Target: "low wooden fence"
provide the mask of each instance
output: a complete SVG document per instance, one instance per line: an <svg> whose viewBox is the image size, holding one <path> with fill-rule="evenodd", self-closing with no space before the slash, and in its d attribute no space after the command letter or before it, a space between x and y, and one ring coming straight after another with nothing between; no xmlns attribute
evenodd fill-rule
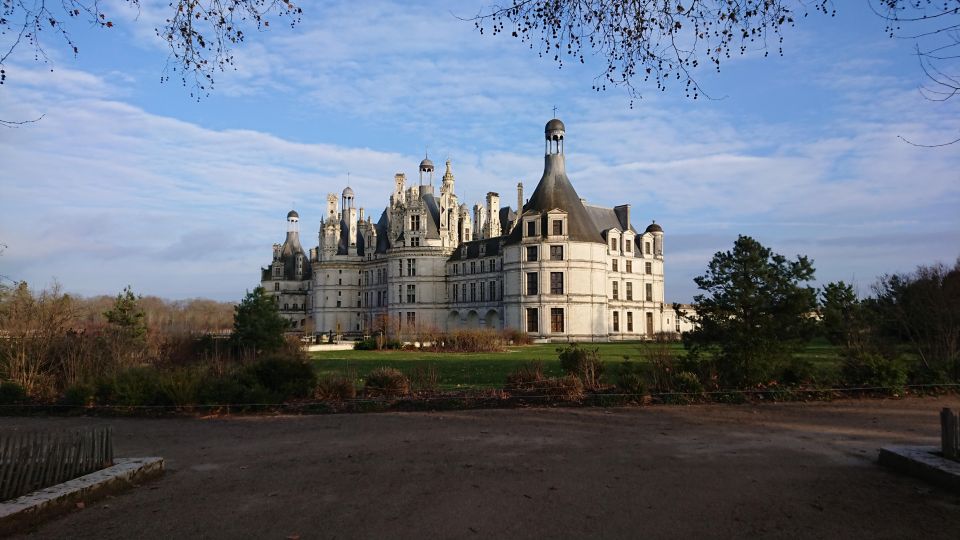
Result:
<svg viewBox="0 0 960 540"><path fill-rule="evenodd" d="M112 429L108 427L97 427L82 430L65 432L19 431L0 432L0 501L9 500L40 489L58 484L112 465L113 459L113 448Z"/></svg>
<svg viewBox="0 0 960 540"><path fill-rule="evenodd" d="M942 453L945 458L960 461L960 415L945 407L941 412L941 425Z"/></svg>

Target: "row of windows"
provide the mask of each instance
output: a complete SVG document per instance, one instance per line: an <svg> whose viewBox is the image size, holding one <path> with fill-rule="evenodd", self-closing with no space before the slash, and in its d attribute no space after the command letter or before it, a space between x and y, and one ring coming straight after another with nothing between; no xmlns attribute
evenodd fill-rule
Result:
<svg viewBox="0 0 960 540"><path fill-rule="evenodd" d="M560 333L564 332L565 325L564 308L550 308L550 333ZM527 332L535 333L540 331L539 316L539 308L526 308L526 326Z"/></svg>
<svg viewBox="0 0 960 540"><path fill-rule="evenodd" d="M498 296L497 293L497 281L490 281L488 282L478 282L469 283L469 290L467 283L457 284L452 284L452 296L454 302L496 301ZM503 293L503 283L500 281L500 290L499 295L502 300Z"/></svg>
<svg viewBox="0 0 960 540"><path fill-rule="evenodd" d="M564 272L550 272L549 294L556 295L560 295L564 294ZM526 295L532 295L539 294L539 272L528 272L526 275Z"/></svg>
<svg viewBox="0 0 960 540"><path fill-rule="evenodd" d="M561 219L553 219L550 223L550 234L553 236L562 236L564 233L564 221ZM526 237L533 237L538 236L538 227L539 219L533 219L526 222Z"/></svg>
<svg viewBox="0 0 960 540"><path fill-rule="evenodd" d="M561 245L551 245L549 248L549 260L557 261L558 260L564 260L564 247ZM539 246L528 246L526 249L526 260L529 262L534 262L539 260Z"/></svg>
<svg viewBox="0 0 960 540"><path fill-rule="evenodd" d="M620 311L613 311L612 328L613 332L620 332ZM633 312L628 311L626 314L626 332L634 332L634 323ZM646 316L646 324L647 326L646 333L651 334L653 333L653 313L647 311Z"/></svg>
<svg viewBox="0 0 960 540"><path fill-rule="evenodd" d="M497 270L497 259L490 259L482 259L478 261L471 261L469 268L470 269L469 273L473 274L477 273L478 265L479 261L479 273L494 272ZM455 263L451 266L452 272L454 275L467 274L467 263L462 261L459 265ZM500 268L502 271L502 259L500 262Z"/></svg>
<svg viewBox="0 0 960 540"><path fill-rule="evenodd" d="M629 301L634 300L633 293L633 282L626 282L625 293L625 299ZM619 300L619 281L612 281L612 300ZM653 301L653 289L652 284L648 283L645 286L645 297L646 301Z"/></svg>
<svg viewBox="0 0 960 540"><path fill-rule="evenodd" d="M612 237L610 240L610 251L615 252L619 250L619 245L618 238ZM624 252L632 252L633 245L631 239L625 239ZM644 253L649 255L652 254L652 245L649 241L644 243Z"/></svg>
<svg viewBox="0 0 960 540"><path fill-rule="evenodd" d="M625 261L625 267L624 269L625 273L633 273L633 261L629 259ZM649 275L653 273L652 270L652 262L645 262L644 269L644 273ZM611 270L614 272L619 272L619 259L612 259L612 265Z"/></svg>

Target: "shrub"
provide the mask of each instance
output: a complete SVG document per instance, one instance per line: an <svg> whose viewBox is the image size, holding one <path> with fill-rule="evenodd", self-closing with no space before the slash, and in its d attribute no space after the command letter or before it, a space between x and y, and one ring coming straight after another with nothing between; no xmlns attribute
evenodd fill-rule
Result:
<svg viewBox="0 0 960 540"><path fill-rule="evenodd" d="M694 373L687 371L679 371L674 373L671 378L670 383L672 390L662 396L665 402L672 403L689 403L696 400L701 397L704 390L701 382L698 376Z"/></svg>
<svg viewBox="0 0 960 540"><path fill-rule="evenodd" d="M816 383L815 368L813 364L810 360L801 358L792 358L781 371L779 381L784 384L790 386L797 386L805 384L812 384Z"/></svg>
<svg viewBox="0 0 960 540"><path fill-rule="evenodd" d="M849 386L862 386L889 389L891 393L901 393L907 381L907 372L901 363L895 359L868 352L852 352L845 358L841 372L842 380Z"/></svg>
<svg viewBox="0 0 960 540"><path fill-rule="evenodd" d="M0 382L0 405L18 404L26 400L27 395L25 389L17 383L12 381L7 381L5 382Z"/></svg>
<svg viewBox="0 0 960 540"><path fill-rule="evenodd" d="M367 338L354 342L354 350L362 350L366 351L378 349L377 343L377 339L374 337L367 337Z"/></svg>
<svg viewBox="0 0 960 540"><path fill-rule="evenodd" d="M167 401L177 406L197 405L200 386L205 382L204 372L196 368L182 367L160 374L160 388Z"/></svg>
<svg viewBox="0 0 960 540"><path fill-rule="evenodd" d="M439 388L441 378L438 369L433 365L418 366L413 369L411 376L413 388L420 392L436 392Z"/></svg>
<svg viewBox="0 0 960 540"><path fill-rule="evenodd" d="M270 402L287 400L293 398L302 398L310 396L314 391L317 383L316 375L310 363L302 359L292 359L280 356L270 356L247 367L241 377L241 382L246 388L247 394L255 395L260 399L269 398Z"/></svg>
<svg viewBox="0 0 960 540"><path fill-rule="evenodd" d="M197 392L197 400L198 404L211 405L227 405L240 403L245 401L244 389L237 376L219 376L207 375L199 385Z"/></svg>
<svg viewBox="0 0 960 540"><path fill-rule="evenodd" d="M535 361L523 365L508 374L506 382L508 389L525 387L531 384L544 379L543 368L543 363L539 361Z"/></svg>
<svg viewBox="0 0 960 540"><path fill-rule="evenodd" d="M65 391L60 401L62 405L77 407L87 407L95 404L96 398L96 387L88 383L80 382L68 387Z"/></svg>
<svg viewBox="0 0 960 540"><path fill-rule="evenodd" d="M355 377L338 375L334 375L320 378L316 387L315 398L326 401L340 401L356 398L356 387L354 381Z"/></svg>
<svg viewBox="0 0 960 540"><path fill-rule="evenodd" d="M160 378L156 370L146 367L136 367L121 371L111 378L102 379L98 385L96 392L97 403L112 404L123 406L146 406L165 405L169 403L161 388Z"/></svg>
<svg viewBox="0 0 960 540"><path fill-rule="evenodd" d="M503 331L503 339L507 342L513 345L529 345L533 342L531 335L526 332L512 328L508 328Z"/></svg>
<svg viewBox="0 0 960 540"><path fill-rule="evenodd" d="M545 377L543 373L543 364L539 362L532 362L518 368L509 374L507 378L508 390L518 395L529 397L545 398L549 400L556 399L570 401L578 401L584 397L584 385L580 378L575 375L569 375L561 377Z"/></svg>
<svg viewBox="0 0 960 540"><path fill-rule="evenodd" d="M616 372L616 378L615 383L620 393L629 394L630 401L641 401L647 393L646 382L642 366L627 360L620 364Z"/></svg>
<svg viewBox="0 0 960 540"><path fill-rule="evenodd" d="M563 348L558 348L559 358L562 369L569 374L575 375L580 378L584 385L589 388L597 388L600 384L600 379L604 370L603 363L600 361L599 348L587 349L575 343Z"/></svg>
<svg viewBox="0 0 960 540"><path fill-rule="evenodd" d="M387 367L379 367L370 372L367 376L364 389L366 394L370 396L396 397L409 395L410 390L410 384L409 380L403 373L396 369Z"/></svg>

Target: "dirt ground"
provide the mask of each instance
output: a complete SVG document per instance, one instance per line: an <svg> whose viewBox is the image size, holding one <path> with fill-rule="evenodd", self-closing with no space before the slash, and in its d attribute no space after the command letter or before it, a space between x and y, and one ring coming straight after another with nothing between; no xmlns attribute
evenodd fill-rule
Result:
<svg viewBox="0 0 960 540"><path fill-rule="evenodd" d="M733 537L834 538L959 538L960 497L876 466L877 448L890 444L938 444L938 410L944 406L960 408L960 398L954 397L750 405L661 406L619 409L579 408L484 410L461 412L182 419L0 418L0 429L113 424L118 457L161 456L167 460L166 476L46 523L28 536L47 538L427 538L729 538Z"/></svg>

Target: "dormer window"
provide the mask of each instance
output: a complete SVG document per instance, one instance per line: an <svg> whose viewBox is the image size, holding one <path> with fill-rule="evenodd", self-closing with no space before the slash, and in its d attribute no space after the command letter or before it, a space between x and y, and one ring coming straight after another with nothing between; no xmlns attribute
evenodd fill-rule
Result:
<svg viewBox="0 0 960 540"><path fill-rule="evenodd" d="M563 236L563 221L559 219L552 219L552 235L557 236Z"/></svg>
<svg viewBox="0 0 960 540"><path fill-rule="evenodd" d="M531 237L537 236L536 229L536 220L528 220L526 223L526 236Z"/></svg>
<svg viewBox="0 0 960 540"><path fill-rule="evenodd" d="M419 214L415 214L411 216L411 230L415 231L419 231L420 229L420 216Z"/></svg>

